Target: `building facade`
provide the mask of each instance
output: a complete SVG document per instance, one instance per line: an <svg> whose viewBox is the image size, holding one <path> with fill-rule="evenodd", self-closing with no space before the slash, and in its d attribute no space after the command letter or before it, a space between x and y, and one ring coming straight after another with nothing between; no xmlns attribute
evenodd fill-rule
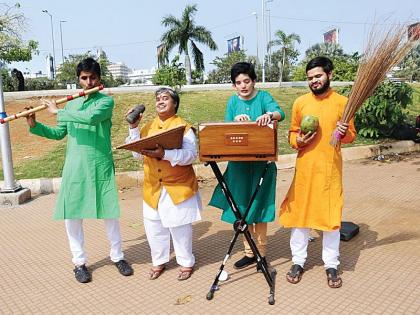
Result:
<svg viewBox="0 0 420 315"><path fill-rule="evenodd" d="M152 82L152 78L156 72L156 68L152 67L154 68L148 69L139 69L137 70L133 69L131 73L128 76L130 85L131 84L153 84Z"/></svg>
<svg viewBox="0 0 420 315"><path fill-rule="evenodd" d="M118 79L118 78L128 81L129 77L128 76L131 71L130 70L125 64L121 62L116 62L118 63L112 63L108 65L108 70L112 75L114 79Z"/></svg>

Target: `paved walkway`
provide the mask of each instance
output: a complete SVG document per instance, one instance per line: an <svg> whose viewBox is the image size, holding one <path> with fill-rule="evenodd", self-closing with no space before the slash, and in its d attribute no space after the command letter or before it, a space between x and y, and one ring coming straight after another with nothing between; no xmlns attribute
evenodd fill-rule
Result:
<svg viewBox="0 0 420 315"><path fill-rule="evenodd" d="M321 240L315 232L316 240L309 245L309 257L302 281L296 285L287 284L284 276L290 266L290 253L288 245L289 231L281 228L275 223L269 225L268 259L278 272L275 306L267 305L268 288L263 276L255 272L255 267L238 272L232 268L233 262L242 256L240 241L234 249L234 255L228 262L229 280L223 283L211 302L205 298L227 248L232 234L232 227L220 221L218 210L207 207L203 213L203 220L194 226L194 245L198 268L190 280L183 282L176 281L178 267L172 258L168 270L156 281L146 279L151 261L140 214L140 198L138 188L122 187L120 193L122 212L121 224L126 258L132 263L136 274L127 278L120 276L107 257L108 246L102 221L85 221L86 248L89 255L89 267L93 273L93 282L83 285L75 282L63 222L51 220L56 195L41 195L24 205L13 208L0 208L0 314L42 313L51 314L63 313L152 314L226 314L251 312L257 314L330 314L339 312L349 314L420 314L420 153L414 153L399 160L385 161L362 160L345 163L345 210L343 220L356 222L361 228L360 234L352 240L341 244L343 288L329 289L321 261ZM294 173L292 169L278 171L278 202L283 198ZM201 184L203 201L207 203L215 183L212 179Z"/></svg>

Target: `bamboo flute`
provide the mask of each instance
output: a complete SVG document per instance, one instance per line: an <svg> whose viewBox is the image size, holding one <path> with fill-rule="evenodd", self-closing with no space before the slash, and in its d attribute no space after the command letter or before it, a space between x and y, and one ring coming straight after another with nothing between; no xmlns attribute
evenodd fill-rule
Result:
<svg viewBox="0 0 420 315"><path fill-rule="evenodd" d="M0 118L0 124L3 124L10 121L23 117L25 117L30 114L46 109L49 106L45 105L41 105L34 108L15 114L8 116L4 118ZM90 89L81 91L81 92L58 99L55 101L57 105L60 104L65 103L71 100L84 96L97 92L103 89L105 87L102 85Z"/></svg>

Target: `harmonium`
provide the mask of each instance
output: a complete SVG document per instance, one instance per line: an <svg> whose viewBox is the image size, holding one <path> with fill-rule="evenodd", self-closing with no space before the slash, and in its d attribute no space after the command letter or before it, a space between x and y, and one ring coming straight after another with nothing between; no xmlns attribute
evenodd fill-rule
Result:
<svg viewBox="0 0 420 315"><path fill-rule="evenodd" d="M277 141L277 121L275 121L265 126L258 126L256 122L239 122L217 123L203 123L199 124L199 157L201 161L270 161L268 160L276 161L278 148Z"/></svg>

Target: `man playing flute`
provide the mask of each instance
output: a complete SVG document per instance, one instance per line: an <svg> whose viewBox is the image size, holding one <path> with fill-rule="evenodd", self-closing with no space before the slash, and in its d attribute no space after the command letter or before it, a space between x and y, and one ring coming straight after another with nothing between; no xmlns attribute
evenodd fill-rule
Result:
<svg viewBox="0 0 420 315"><path fill-rule="evenodd" d="M36 121L34 113L27 116L27 122L30 128L30 132L36 135L56 140L62 139L67 135L67 146L65 162L62 175L62 181L53 219L64 220L72 257L72 261L75 265L74 272L76 280L82 283L91 282L91 275L86 266L87 258L84 247L83 219L103 219L110 244L110 257L122 275L129 276L133 274L133 269L124 259L119 222L120 211L114 173L114 167L111 144L111 120L115 101L110 97L96 92L85 97L81 97L67 103L64 109L58 109L54 101L44 100L43 102L51 113L57 116L57 125L52 128ZM100 86L101 73L100 64L91 58L86 58L77 65L76 72L80 86L85 90Z"/></svg>

